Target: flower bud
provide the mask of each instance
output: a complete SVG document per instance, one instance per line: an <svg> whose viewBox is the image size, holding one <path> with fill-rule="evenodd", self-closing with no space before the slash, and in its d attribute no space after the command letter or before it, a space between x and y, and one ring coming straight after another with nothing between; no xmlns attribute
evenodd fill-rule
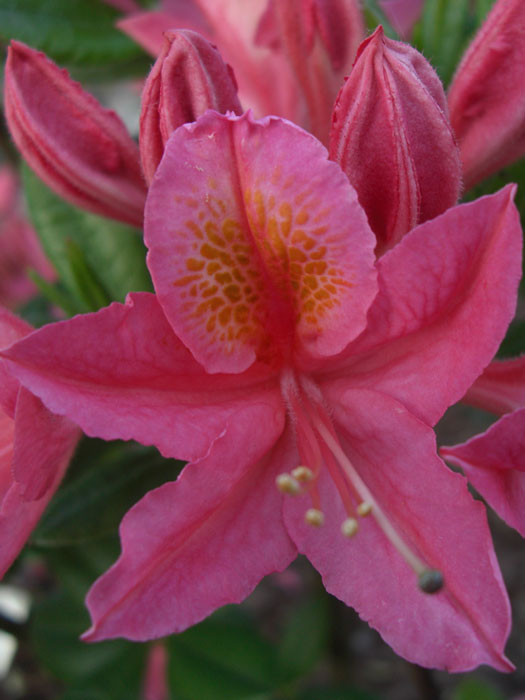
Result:
<svg viewBox="0 0 525 700"><path fill-rule="evenodd" d="M146 179L150 182L164 151L164 146L173 131L184 123L193 122L209 108L221 113L231 111L240 114L242 109L237 96L237 87L232 70L222 59L217 49L197 33L186 30L166 31L164 47L149 75L143 93L140 123L140 150L143 169Z"/></svg>
<svg viewBox="0 0 525 700"><path fill-rule="evenodd" d="M451 123L459 142L464 170L465 187L468 188L525 154L525 80L523 74L525 63L525 3L521 0L498 0L461 61L449 91L449 103Z"/></svg>
<svg viewBox="0 0 525 700"><path fill-rule="evenodd" d="M344 76L350 71L357 48L365 33L361 10L356 0L269 0L267 8L260 20L255 41L286 55L297 80L305 106L306 118L300 122L320 140L326 142L328 137L332 106Z"/></svg>
<svg viewBox="0 0 525 700"><path fill-rule="evenodd" d="M12 136L21 153L31 167L46 184L67 200L83 209L141 227L146 190L140 167L138 149L119 117L113 112L104 108L78 84L69 78L67 71L60 69L44 55L16 41L11 41L5 72L5 109L7 122Z"/></svg>
<svg viewBox="0 0 525 700"><path fill-rule="evenodd" d="M421 54L408 45L388 39L380 26L360 47L352 73L339 93L334 110L330 140L330 157L340 165L357 191L360 202L367 214L370 225L378 239L376 251L380 253L396 244L405 234L419 223L435 217L457 202L461 184L461 169L458 151L448 119L445 96L439 79L430 65Z"/></svg>

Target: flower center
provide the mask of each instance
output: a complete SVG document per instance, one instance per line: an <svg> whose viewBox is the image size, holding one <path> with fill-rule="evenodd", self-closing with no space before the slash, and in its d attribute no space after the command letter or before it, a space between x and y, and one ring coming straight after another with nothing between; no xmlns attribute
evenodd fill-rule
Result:
<svg viewBox="0 0 525 700"><path fill-rule="evenodd" d="M301 464L289 473L280 474L276 480L277 488L283 493L292 496L308 492L313 506L305 511L305 521L310 526L319 527L325 524L318 485L318 478L322 468L326 468L339 494L347 516L341 523L341 532L343 536L351 538L358 534L361 519L369 516L373 518L385 536L416 574L420 589L427 593L437 592L444 586L442 573L426 564L396 529L342 448L328 413L319 387L305 375L298 377L290 370L284 370L281 376L281 388L296 435Z"/></svg>

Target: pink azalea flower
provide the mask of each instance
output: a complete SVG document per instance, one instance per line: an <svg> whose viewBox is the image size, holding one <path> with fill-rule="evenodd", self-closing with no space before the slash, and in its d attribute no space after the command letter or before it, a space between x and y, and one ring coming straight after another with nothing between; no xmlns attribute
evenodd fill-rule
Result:
<svg viewBox="0 0 525 700"><path fill-rule="evenodd" d="M30 299L37 291L34 284L27 275L27 268L33 269L48 281L54 279L55 273L45 256L41 248L35 232L22 212L19 196L19 182L10 167L5 166L0 169L0 305L12 308Z"/></svg>
<svg viewBox="0 0 525 700"><path fill-rule="evenodd" d="M464 392L493 356L513 314L520 268L521 232L510 186L496 195L454 208L415 229L375 264L373 235L348 179L312 136L278 118L224 117L210 111L193 124L180 127L171 138L149 192L145 218L148 259L157 294L131 294L127 302L43 328L2 353L14 375L53 411L78 423L88 435L136 440L157 446L163 454L190 461L177 480L150 492L130 510L121 524L122 556L91 590L87 601L94 622L86 640L123 636L140 641L184 630L222 605L244 599L264 575L285 568L301 551L321 573L326 589L356 609L398 653L419 664L463 671L484 662L504 671L512 668L502 653L510 625L508 601L492 547L483 506L469 495L464 477L449 471L437 456L432 425Z"/></svg>
<svg viewBox="0 0 525 700"><path fill-rule="evenodd" d="M52 414L42 405L41 401L20 385L18 381L8 374L4 362L0 360L0 578L4 574L21 550L59 484L67 467L80 433L78 429L67 419ZM0 348L5 348L32 332L31 327L6 310L0 308Z"/></svg>
<svg viewBox="0 0 525 700"><path fill-rule="evenodd" d="M449 103L452 126L459 140L464 169L465 187L469 188L506 165L525 155L525 82L523 78L523 67L525 63L525 3L521 0L497 0L483 25L471 44L460 64L449 91Z"/></svg>
<svg viewBox="0 0 525 700"><path fill-rule="evenodd" d="M470 482L505 522L525 536L525 356L511 360L493 362L469 390L464 398L466 402L501 415L505 414L484 433L473 437L465 443L451 447L444 447L439 451L451 463L462 468Z"/></svg>

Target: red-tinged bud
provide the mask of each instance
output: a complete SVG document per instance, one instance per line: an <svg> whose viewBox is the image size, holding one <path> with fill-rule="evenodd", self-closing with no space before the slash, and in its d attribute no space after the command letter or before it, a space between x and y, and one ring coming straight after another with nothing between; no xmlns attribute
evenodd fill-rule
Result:
<svg viewBox="0 0 525 700"><path fill-rule="evenodd" d="M468 188L510 163L525 155L525 81L523 73L525 65L525 2L521 0L498 0L460 63L449 92L449 103L451 123L459 142L463 164L465 184Z"/></svg>
<svg viewBox="0 0 525 700"><path fill-rule="evenodd" d="M197 33L188 30L166 31L164 47L149 75L143 93L140 126L140 151L143 170L148 183L152 179L164 151L164 145L174 130L185 123L194 121L209 108L224 114L229 110L241 115L242 110L237 94L237 85L231 68L223 61L217 49Z"/></svg>
<svg viewBox="0 0 525 700"><path fill-rule="evenodd" d="M356 190L378 240L376 251L380 253L396 244L406 233L419 223L435 217L457 202L461 185L461 168L458 149L449 123L445 95L438 77L424 57L409 45L386 38L380 26L360 47L352 73L339 93L334 111L330 143L330 157L342 167Z"/></svg>
<svg viewBox="0 0 525 700"><path fill-rule="evenodd" d="M255 42L286 54L301 90L307 112L306 127L323 142L327 141L333 104L343 79L350 71L358 46L365 34L362 14L357 0L269 0L267 8L260 21Z"/></svg>
<svg viewBox="0 0 525 700"><path fill-rule="evenodd" d="M9 49L5 73L5 109L8 126L15 143L28 163L44 182L64 198L84 209L137 226L142 226L146 190L140 167L138 149L119 117L113 112L105 109L78 84L69 78L67 71L60 69L44 55L14 40Z"/></svg>

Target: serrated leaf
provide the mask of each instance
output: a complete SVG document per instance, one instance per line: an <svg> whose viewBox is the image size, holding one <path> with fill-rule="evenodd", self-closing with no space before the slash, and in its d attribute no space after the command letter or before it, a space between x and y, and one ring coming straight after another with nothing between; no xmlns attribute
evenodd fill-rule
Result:
<svg viewBox="0 0 525 700"><path fill-rule="evenodd" d="M152 291L151 279L145 263L146 250L139 232L129 226L85 212L69 204L53 192L25 164L22 168L22 178L31 219L47 255L57 271L61 282L76 301L76 312L92 310L94 304L100 306L104 297L99 296L87 302L83 293L85 286L78 275L78 252L82 253L91 278L99 285L107 300L123 301L128 291ZM71 258L71 250L76 251L76 259Z"/></svg>
<svg viewBox="0 0 525 700"><path fill-rule="evenodd" d="M5 43L14 38L44 52L60 65L73 69L90 69L102 78L126 75L136 75L146 71L151 60L146 57L142 49L115 27L115 22L120 15L116 10L100 0L3 0L0 4L0 40Z"/></svg>
<svg viewBox="0 0 525 700"><path fill-rule="evenodd" d="M260 636L255 627L242 620L238 610L224 609L205 621L181 634L169 638L170 661L169 672L171 688L187 700L202 698L209 700L259 700L270 699L278 681L275 649Z"/></svg>
<svg viewBox="0 0 525 700"><path fill-rule="evenodd" d="M287 621L279 646L279 659L283 674L286 680L303 675L312 670L325 653L329 636L329 609L327 596L322 592L302 602L292 610Z"/></svg>
<svg viewBox="0 0 525 700"><path fill-rule="evenodd" d="M68 471L67 477L47 509L31 539L31 543L39 547L55 547L84 542L116 533L121 520L125 513L148 491L176 478L183 463L163 458L155 448L144 447L135 443L109 442L92 439L84 439L80 446Z"/></svg>

